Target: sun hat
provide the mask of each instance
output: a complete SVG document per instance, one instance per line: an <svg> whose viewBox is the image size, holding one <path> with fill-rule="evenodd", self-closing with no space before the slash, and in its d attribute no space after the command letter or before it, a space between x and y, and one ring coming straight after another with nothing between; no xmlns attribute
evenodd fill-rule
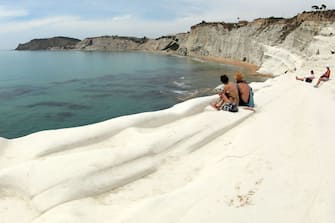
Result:
<svg viewBox="0 0 335 223"><path fill-rule="evenodd" d="M327 63L326 68L329 68L329 65Z"/></svg>

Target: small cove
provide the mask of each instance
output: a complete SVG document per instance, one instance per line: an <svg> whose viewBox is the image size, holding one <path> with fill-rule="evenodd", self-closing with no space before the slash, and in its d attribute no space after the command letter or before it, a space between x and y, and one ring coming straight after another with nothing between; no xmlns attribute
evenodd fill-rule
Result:
<svg viewBox="0 0 335 223"><path fill-rule="evenodd" d="M0 51L0 137L15 138L43 130L65 128L86 125L125 115L149 111L154 111L168 108L189 98L212 94L211 90L219 84L219 76L224 73L232 76L237 71L245 72L247 81L251 82L258 81L264 81L266 77L251 75L246 68L232 65L212 62L205 62L184 57L179 57L138 52L91 52L69 51Z"/></svg>

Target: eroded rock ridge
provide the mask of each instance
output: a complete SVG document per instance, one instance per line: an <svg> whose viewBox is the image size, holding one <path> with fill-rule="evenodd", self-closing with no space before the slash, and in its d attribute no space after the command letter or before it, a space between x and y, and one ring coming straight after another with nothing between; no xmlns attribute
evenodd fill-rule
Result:
<svg viewBox="0 0 335 223"><path fill-rule="evenodd" d="M116 36L104 36L87 38L81 41L75 39L59 37L48 39L41 39L33 40L28 43L19 45L17 50L71 49L89 51L114 51L135 50L170 53L186 56L200 56L221 57L248 62L258 65L263 63L267 47L276 47L284 48L303 56L309 56L319 53L319 49L312 51L305 49L315 35L318 35L322 28L335 21L335 10L303 12L291 18L279 18L273 17L256 19L252 22L244 21L240 21L236 23L214 22L209 23L204 21L196 25L192 26L189 32L160 37L156 39ZM328 33L325 35L333 35L333 33Z"/></svg>

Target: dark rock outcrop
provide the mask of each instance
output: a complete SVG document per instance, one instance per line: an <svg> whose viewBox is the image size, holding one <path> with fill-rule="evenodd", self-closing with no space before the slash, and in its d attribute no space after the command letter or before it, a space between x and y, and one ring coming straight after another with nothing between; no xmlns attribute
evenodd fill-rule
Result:
<svg viewBox="0 0 335 223"><path fill-rule="evenodd" d="M54 37L52 38L34 39L28 42L29 43L19 44L18 47L14 50L42 50L61 49L74 49L76 44L81 41L78 39L66 37Z"/></svg>

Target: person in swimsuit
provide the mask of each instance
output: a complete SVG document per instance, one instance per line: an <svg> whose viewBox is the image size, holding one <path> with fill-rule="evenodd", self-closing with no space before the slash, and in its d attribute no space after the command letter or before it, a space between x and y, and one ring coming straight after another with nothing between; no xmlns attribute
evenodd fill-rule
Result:
<svg viewBox="0 0 335 223"><path fill-rule="evenodd" d="M238 93L237 88L235 84L231 82L229 82L229 79L227 75L224 75L220 76L220 78L221 82L225 85L224 86L223 90L219 93L219 100L210 104L218 110L221 110L224 104L231 105L238 105L239 101Z"/></svg>
<svg viewBox="0 0 335 223"><path fill-rule="evenodd" d="M317 84L313 87L317 87L316 88L320 86L318 85L322 82L320 81L327 81L329 80L331 71L330 70L329 65L327 65L326 68L327 69L325 73L324 74L320 76L320 79L319 77Z"/></svg>
<svg viewBox="0 0 335 223"><path fill-rule="evenodd" d="M250 87L246 81L245 81L242 73L238 72L235 74L235 78L238 89L239 101L239 106L248 106L248 103L250 95Z"/></svg>
<svg viewBox="0 0 335 223"><path fill-rule="evenodd" d="M315 77L314 75L314 71L312 70L311 70L309 75L308 75L304 77L300 77L296 76L296 80L303 81L308 82L306 83L311 83Z"/></svg>
<svg viewBox="0 0 335 223"><path fill-rule="evenodd" d="M239 106L245 106L244 109L255 111L254 106L255 105L250 105L249 102L250 97L252 97L254 96L249 94L252 92L251 88L248 83L244 80L244 77L242 73L238 72L235 75L236 84L238 92L239 100Z"/></svg>

